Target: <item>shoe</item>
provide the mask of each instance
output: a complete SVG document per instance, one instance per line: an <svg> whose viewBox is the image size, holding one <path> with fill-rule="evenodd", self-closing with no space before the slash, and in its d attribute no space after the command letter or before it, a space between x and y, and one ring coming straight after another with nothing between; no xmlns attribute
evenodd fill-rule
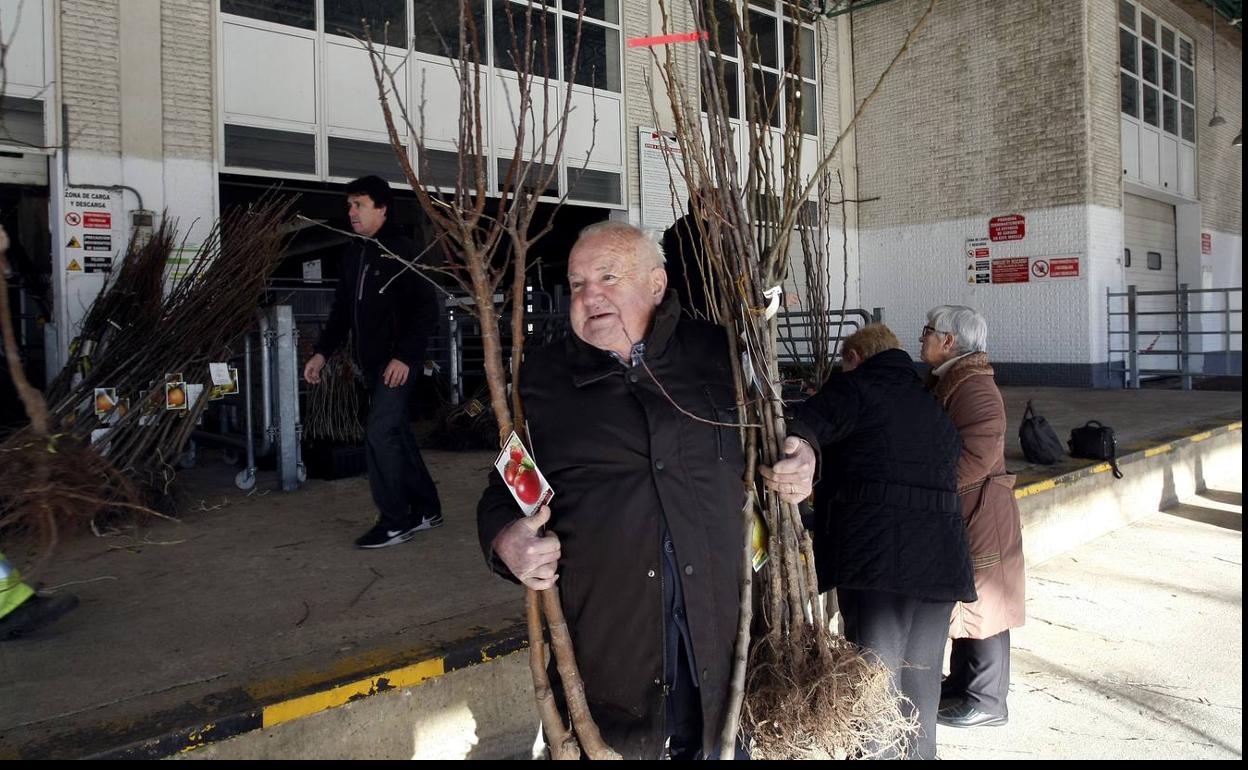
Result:
<svg viewBox="0 0 1248 770"><path fill-rule="evenodd" d="M354 542L358 548L367 549L381 548L402 543L412 539L418 527L403 527L396 529L389 529L383 524L378 524Z"/></svg>
<svg viewBox="0 0 1248 770"><path fill-rule="evenodd" d="M419 531L433 529L441 526L444 522L443 515L439 512L429 516L423 517L421 523L414 527L412 531Z"/></svg>
<svg viewBox="0 0 1248 770"><path fill-rule="evenodd" d="M939 709L937 717L937 723L943 726L959 728L967 728L983 726L1005 726L1008 722L1008 717L1004 715L996 715L983 712L972 705L963 703L952 707Z"/></svg>
<svg viewBox="0 0 1248 770"><path fill-rule="evenodd" d="M54 596L43 594L34 594L19 606L0 619L0 640L13 639L30 633L57 620L78 606L79 600L75 595Z"/></svg>

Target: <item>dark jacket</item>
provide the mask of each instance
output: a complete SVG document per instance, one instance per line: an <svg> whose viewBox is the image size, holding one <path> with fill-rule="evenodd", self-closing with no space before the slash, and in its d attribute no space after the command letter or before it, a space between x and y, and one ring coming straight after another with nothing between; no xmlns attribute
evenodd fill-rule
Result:
<svg viewBox="0 0 1248 770"><path fill-rule="evenodd" d="M347 246L343 256L332 309L314 351L328 357L346 341L349 333L354 337L356 358L367 377L374 377L377 369L396 359L413 368L424 362L429 337L437 331L438 303L435 289L429 281L395 259L384 256L375 243L355 237ZM410 260L418 254L415 243L388 220L375 237L391 251Z"/></svg>
<svg viewBox="0 0 1248 770"><path fill-rule="evenodd" d="M563 544L558 585L591 710L606 740L626 757L660 757L665 737L665 610L661 532L665 518L675 549L700 686L706 751L715 744L726 704L737 622L742 559L743 454L737 429L706 424L682 415L641 365L629 369L605 352L575 338L526 352L519 380L535 459L554 490L550 527ZM669 291L646 339L645 364L675 403L704 419L733 422L736 408L726 336L719 326L680 318L677 298ZM519 508L495 471L477 509L482 552L496 572L511 577L490 551L495 535L519 516ZM551 661L551 681L559 681Z"/></svg>
<svg viewBox="0 0 1248 770"><path fill-rule="evenodd" d="M822 447L822 475L815 491L816 525L812 533L820 591L839 586L891 592L938 601L972 600L975 594L968 544L957 493L957 469L960 447L957 428L922 383L908 354L895 348L872 356L851 372L832 374L820 391L795 410L794 419L812 429Z"/></svg>

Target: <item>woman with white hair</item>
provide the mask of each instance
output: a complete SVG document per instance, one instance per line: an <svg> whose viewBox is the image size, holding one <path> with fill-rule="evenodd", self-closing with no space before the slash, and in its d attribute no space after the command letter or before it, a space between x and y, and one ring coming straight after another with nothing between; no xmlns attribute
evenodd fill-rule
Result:
<svg viewBox="0 0 1248 770"><path fill-rule="evenodd" d="M1020 517L1013 489L1016 477L1006 472L1004 457L1006 415L1003 400L987 357L987 323L979 313L966 306L940 306L929 311L921 337L921 358L934 368L929 376L929 388L949 414L963 441L958 468L959 494L975 572L976 602L954 604L949 634L953 641L950 675L943 684L938 724L955 727L998 726L1008 722L1007 696L1009 685L1009 629L1024 625L1024 570Z"/></svg>

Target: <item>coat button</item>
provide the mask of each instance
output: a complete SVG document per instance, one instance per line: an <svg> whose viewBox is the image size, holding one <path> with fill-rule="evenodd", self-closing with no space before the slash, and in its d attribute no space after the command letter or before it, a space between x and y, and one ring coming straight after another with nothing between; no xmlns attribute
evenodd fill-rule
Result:
<svg viewBox="0 0 1248 770"><path fill-rule="evenodd" d="M675 618L679 620L684 619L685 615L683 608L677 607L674 611Z"/></svg>
<svg viewBox="0 0 1248 770"><path fill-rule="evenodd" d="M628 376L628 382L636 384L639 380L639 376L635 373L630 373Z"/></svg>
<svg viewBox="0 0 1248 770"><path fill-rule="evenodd" d="M666 540L663 546L665 552L670 553L674 552L674 546L670 540Z"/></svg>
<svg viewBox="0 0 1248 770"><path fill-rule="evenodd" d="M656 460L654 465L657 470L663 470L665 466L663 460Z"/></svg>
<svg viewBox="0 0 1248 770"><path fill-rule="evenodd" d="M685 565L684 571L686 575L692 575L694 572L694 567L691 565Z"/></svg>
<svg viewBox="0 0 1248 770"><path fill-rule="evenodd" d="M655 570L651 569L652 570L649 570L647 574L649 578L654 578L656 574Z"/></svg>

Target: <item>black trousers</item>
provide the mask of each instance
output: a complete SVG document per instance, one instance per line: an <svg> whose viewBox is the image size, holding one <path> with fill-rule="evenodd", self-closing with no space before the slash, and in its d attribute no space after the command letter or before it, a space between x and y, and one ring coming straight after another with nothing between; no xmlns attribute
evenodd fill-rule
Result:
<svg viewBox="0 0 1248 770"><path fill-rule="evenodd" d="M892 674L895 686L910 702L902 705L904 713L917 715L920 731L907 748L903 757L910 759L936 759L936 718L940 695L943 654L953 602L936 602L889 592L838 587L837 596L844 622L846 638L876 655Z"/></svg>
<svg viewBox="0 0 1248 770"><path fill-rule="evenodd" d="M952 644L950 674L943 684L941 695L942 699L960 699L986 713L1001 716L1008 716L1007 700L1010 676L1010 639L1008 629L986 639L953 639Z"/></svg>
<svg viewBox="0 0 1248 770"><path fill-rule="evenodd" d="M383 367L375 372L370 385L371 399L366 429L366 460L371 493L380 514L380 522L390 529L402 529L419 524L423 517L441 513L440 501L436 487L424 463L411 427L408 403L415 384L416 370L411 371L405 384L394 388L387 387L382 379Z"/></svg>

